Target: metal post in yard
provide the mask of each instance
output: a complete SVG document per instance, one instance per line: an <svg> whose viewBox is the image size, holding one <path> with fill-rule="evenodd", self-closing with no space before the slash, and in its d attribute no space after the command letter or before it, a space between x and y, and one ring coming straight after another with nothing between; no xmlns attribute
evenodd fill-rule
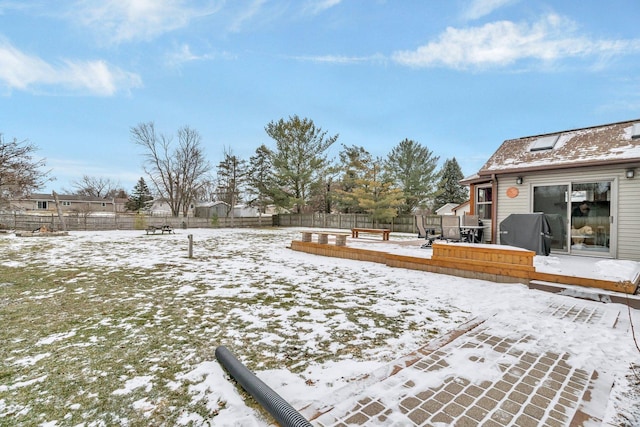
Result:
<svg viewBox="0 0 640 427"><path fill-rule="evenodd" d="M189 243L188 248L188 257L191 258L193 257L193 236L194 235L190 234L188 236Z"/></svg>

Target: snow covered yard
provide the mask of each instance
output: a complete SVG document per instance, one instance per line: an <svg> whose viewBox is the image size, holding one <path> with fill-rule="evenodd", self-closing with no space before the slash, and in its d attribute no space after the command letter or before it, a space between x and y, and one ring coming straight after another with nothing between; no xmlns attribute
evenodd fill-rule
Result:
<svg viewBox="0 0 640 427"><path fill-rule="evenodd" d="M214 358L215 346L224 345L295 407L321 400L339 388L473 318L507 313L535 325L537 315L552 302L565 297L530 290L521 285L501 284L392 268L386 266L298 253L285 247L300 236L298 229L238 230L193 230L178 230L176 235L145 235L144 231L76 232L62 238L19 238L9 235L0 236L0 364L0 424L55 425L163 425L211 423L215 425L260 426L270 424L228 379ZM629 328L602 331L592 326L589 330L572 331L588 342L592 333L599 345L576 348L577 357L616 360L609 373L617 378L607 412L610 421L621 426L627 420L640 422L640 398L631 386L638 383L629 366L640 361ZM187 234L194 235L194 258L187 258ZM640 326L640 313L630 309L628 317ZM566 331L557 331L555 339L562 340ZM403 251L421 250L404 247Z"/></svg>

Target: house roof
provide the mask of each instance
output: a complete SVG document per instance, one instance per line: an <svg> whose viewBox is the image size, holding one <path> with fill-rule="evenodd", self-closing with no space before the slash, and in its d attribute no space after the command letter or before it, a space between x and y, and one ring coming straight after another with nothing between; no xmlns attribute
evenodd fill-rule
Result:
<svg viewBox="0 0 640 427"><path fill-rule="evenodd" d="M227 206L229 206L229 204L223 201L212 201L214 202L208 201L210 202L200 202L196 203L196 207L212 207L220 205Z"/></svg>
<svg viewBox="0 0 640 427"><path fill-rule="evenodd" d="M452 210L455 212L461 209L463 209L470 205L470 201L468 200L454 207Z"/></svg>
<svg viewBox="0 0 640 427"><path fill-rule="evenodd" d="M68 201L70 202L74 201L79 202L92 202L109 203L113 202L114 198L103 198L87 196L74 195L58 194L59 201ZM32 193L30 195L16 199L17 200L49 201L54 202L54 198L52 194ZM128 199L115 199L118 200L122 200L126 201Z"/></svg>
<svg viewBox="0 0 640 427"><path fill-rule="evenodd" d="M540 170L559 169L599 165L625 164L640 163L640 135L634 136L634 132L640 131L640 119L629 121L526 137L505 141L478 172L480 176Z"/></svg>
<svg viewBox="0 0 640 427"><path fill-rule="evenodd" d="M449 202L451 203L447 203L435 211L439 215L445 212L452 212L454 208L455 208L459 205L457 203L453 203Z"/></svg>

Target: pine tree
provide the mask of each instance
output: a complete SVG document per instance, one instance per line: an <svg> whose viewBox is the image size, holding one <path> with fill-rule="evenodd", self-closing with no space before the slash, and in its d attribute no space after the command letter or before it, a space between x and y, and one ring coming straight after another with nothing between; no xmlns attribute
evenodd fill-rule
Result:
<svg viewBox="0 0 640 427"><path fill-rule="evenodd" d="M343 145L343 150L339 153L340 163L339 168L343 171L339 179L338 189L335 190L336 202L338 210L345 213L363 213L364 211L359 204L358 199L354 193L358 185L359 180L363 180L373 161L371 154L362 147L358 146L347 146Z"/></svg>
<svg viewBox="0 0 640 427"><path fill-rule="evenodd" d="M448 203L453 203L460 204L468 200L468 190L458 182L464 178L464 177L460 167L455 157L445 161L440 174L440 179L437 186L436 196L434 200L434 211Z"/></svg>
<svg viewBox="0 0 640 427"><path fill-rule="evenodd" d="M374 222L387 223L393 218L398 215L398 208L405 202L403 196L402 190L395 186L393 182L385 178L383 171L383 163L382 159L378 158L370 163L365 171L364 176L355 180L355 187L352 192L353 197L358 200L358 205L367 213L371 215Z"/></svg>
<svg viewBox="0 0 640 427"><path fill-rule="evenodd" d="M271 160L271 151L263 144L255 150L255 155L250 157L249 162L249 167L247 171L247 204L251 206L256 206L260 212L265 213L268 205L274 203L273 184L274 179L273 176Z"/></svg>
<svg viewBox="0 0 640 427"><path fill-rule="evenodd" d="M141 177L134 188L131 196L127 202L126 201L125 208L129 211L135 211L135 212L146 209L148 204L153 198L147 185L143 177Z"/></svg>
<svg viewBox="0 0 640 427"><path fill-rule="evenodd" d="M385 172L395 184L403 192L405 201L400 208L400 213L408 214L412 212L434 196L435 182L437 178L436 169L439 157L434 155L428 148L415 141L408 139L404 139L389 153L385 163Z"/></svg>
<svg viewBox="0 0 640 427"><path fill-rule="evenodd" d="M276 142L276 146L271 155L275 182L279 186L281 194L273 201L281 207L292 208L299 212L306 207L311 197L312 187L319 179L325 175L330 163L328 157L328 148L337 140L338 135L328 136L327 132L316 126L311 119L302 119L295 115L287 120L281 119L276 122L272 121L265 128L266 133Z"/></svg>
<svg viewBox="0 0 640 427"><path fill-rule="evenodd" d="M228 207L227 215L233 212L233 209L237 203L241 202L243 198L242 194L247 178L247 168L246 161L237 157L232 153L231 149L225 149L223 155L223 159L219 164L217 168L217 180L218 184L217 199L226 203Z"/></svg>

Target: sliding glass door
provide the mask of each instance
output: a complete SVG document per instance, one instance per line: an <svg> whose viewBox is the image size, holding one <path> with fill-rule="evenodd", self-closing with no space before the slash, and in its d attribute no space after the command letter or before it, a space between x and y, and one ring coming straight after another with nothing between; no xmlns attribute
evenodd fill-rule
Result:
<svg viewBox="0 0 640 427"><path fill-rule="evenodd" d="M612 181L599 181L597 182L584 182L556 185L534 186L533 191L533 211L546 213L551 229L552 237L551 250L580 254L608 256L612 255L611 250L612 223L614 208L612 204Z"/></svg>

